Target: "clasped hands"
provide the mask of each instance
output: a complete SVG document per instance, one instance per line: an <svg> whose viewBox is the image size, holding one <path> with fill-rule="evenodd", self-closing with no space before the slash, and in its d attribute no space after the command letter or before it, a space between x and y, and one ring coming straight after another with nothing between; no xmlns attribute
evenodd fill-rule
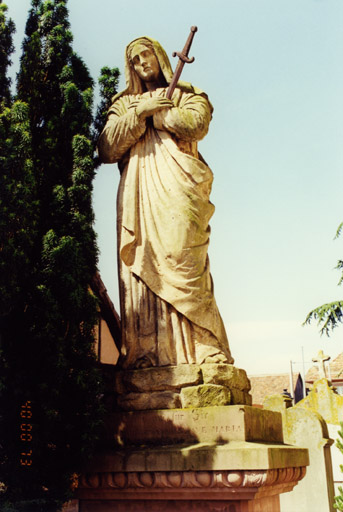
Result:
<svg viewBox="0 0 343 512"><path fill-rule="evenodd" d="M148 117L153 116L157 112L164 109L169 109L174 107L174 103L170 100L166 98L162 97L156 97L140 100L136 100L130 105L130 109L135 108L136 113L139 119L142 120L146 119Z"/></svg>

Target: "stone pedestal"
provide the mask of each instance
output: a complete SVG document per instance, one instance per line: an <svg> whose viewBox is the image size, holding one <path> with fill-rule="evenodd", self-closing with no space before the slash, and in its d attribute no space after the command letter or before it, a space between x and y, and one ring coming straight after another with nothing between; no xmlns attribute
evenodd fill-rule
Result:
<svg viewBox="0 0 343 512"><path fill-rule="evenodd" d="M279 495L292 489L305 474L308 458L307 450L283 444L281 413L252 408L248 404L199 408L123 412L112 415L107 426L107 448L95 458L80 478L76 496L79 500L80 512L160 512L164 511L249 512L280 512Z"/></svg>

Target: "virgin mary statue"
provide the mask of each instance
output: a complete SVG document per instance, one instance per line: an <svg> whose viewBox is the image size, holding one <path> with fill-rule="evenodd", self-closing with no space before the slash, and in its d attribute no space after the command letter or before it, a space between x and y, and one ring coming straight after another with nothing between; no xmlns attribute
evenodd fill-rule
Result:
<svg viewBox="0 0 343 512"><path fill-rule="evenodd" d="M188 83L178 82L171 100L166 98L167 87L172 78L172 71L168 57L159 43L148 37L140 37L127 46L125 55L127 88L113 98L107 121L98 143L99 156L104 163L118 163L121 174L117 204L118 255L122 330L122 344L119 364L124 368L141 368L188 364L217 363L233 363L224 326L215 301L207 254L210 230L209 222L214 210L209 198L213 176L211 171L198 153L197 144L207 133L212 113L212 107L205 93Z"/></svg>

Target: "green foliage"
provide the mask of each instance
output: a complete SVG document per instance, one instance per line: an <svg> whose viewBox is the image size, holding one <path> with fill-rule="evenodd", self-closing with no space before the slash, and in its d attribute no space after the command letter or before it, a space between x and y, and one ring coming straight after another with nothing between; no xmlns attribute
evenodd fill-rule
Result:
<svg viewBox="0 0 343 512"><path fill-rule="evenodd" d="M8 67L11 63L10 57L14 50L12 39L12 36L15 31L15 25L11 19L7 20L6 17L7 5L0 3L0 104L4 103L5 105L9 105L11 97L10 90L11 80L7 76L7 71Z"/></svg>
<svg viewBox="0 0 343 512"><path fill-rule="evenodd" d="M334 508L335 508L341 512L343 512L343 488L341 485L339 488L338 486L339 494L339 495L335 497L335 499ZM343 456L343 423L341 423L341 428L339 432L338 430L339 437L336 442L337 447L338 447L342 454ZM343 465L340 465L340 469L343 474Z"/></svg>
<svg viewBox="0 0 343 512"><path fill-rule="evenodd" d="M62 0L33 0L27 23L15 102L7 95L0 112L0 205L2 213L0 220L1 259L0 264L0 329L1 341L0 364L0 410L7 412L0 419L3 436L0 448L0 480L6 486L0 494L0 510L55 511L69 498L71 481L91 454L99 437L104 409L101 402L102 382L94 353L93 329L97 319L97 303L88 286L96 271L97 253L91 204L92 182L94 177L93 144L91 138L93 82L84 63L73 51L66 2ZM6 76L7 61L0 61L0 76ZM30 416L21 415L28 403L30 408ZM4 9L0 6L0 24L6 23L1 17Z"/></svg>
<svg viewBox="0 0 343 512"><path fill-rule="evenodd" d="M113 96L116 94L119 81L120 73L118 68L110 68L106 66L101 69L101 74L98 80L100 87L100 91L101 101L99 107L98 105L96 116L94 122L93 140L95 144L105 124L108 110L111 105ZM96 158L96 165L100 165L100 161Z"/></svg>
<svg viewBox="0 0 343 512"><path fill-rule="evenodd" d="M12 310L18 301L23 300L23 289L29 289L33 285L31 280L34 263L34 246L37 241L38 210L39 204L33 167L31 147L31 138L27 106L24 102L16 101L11 108L5 107L0 114L0 167L2 171L0 175L0 249L1 253L0 266L0 311L4 314Z"/></svg>
<svg viewBox="0 0 343 512"><path fill-rule="evenodd" d="M331 331L339 325L343 320L343 301L335 301L330 303L324 304L316 308L309 313L306 318L304 324L310 324L312 320L316 320L318 326L321 325L320 333L329 336ZM343 279L343 260L339 260L335 268L341 270L342 270L342 273L338 283L338 285L342 285ZM338 227L335 238L339 237L342 231L343 227L343 222Z"/></svg>
<svg viewBox="0 0 343 512"><path fill-rule="evenodd" d="M337 301L328 303L316 308L309 313L304 323L309 325L312 319L317 320L317 324L322 326L319 333L329 336L331 331L338 326L339 322L342 322L343 312L343 301Z"/></svg>

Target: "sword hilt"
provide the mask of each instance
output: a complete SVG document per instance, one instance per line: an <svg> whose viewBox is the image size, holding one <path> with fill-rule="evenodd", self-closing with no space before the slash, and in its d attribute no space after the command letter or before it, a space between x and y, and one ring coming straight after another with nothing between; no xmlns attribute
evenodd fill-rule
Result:
<svg viewBox="0 0 343 512"><path fill-rule="evenodd" d="M185 45L181 53L177 52L172 53L175 58L176 54L182 61L187 62L189 61L183 59L188 58L188 54L193 41L194 36L197 31L198 30L196 26L192 26L190 30L190 33L187 40ZM191 61L192 63L194 60L194 56Z"/></svg>
<svg viewBox="0 0 343 512"><path fill-rule="evenodd" d="M192 57L190 58L183 54L179 52L173 52L172 56L174 57L178 56L181 61L185 63L193 63L195 59L196 58Z"/></svg>
<svg viewBox="0 0 343 512"><path fill-rule="evenodd" d="M171 82L168 88L166 95L167 99L171 99L173 93L182 71L183 67L185 63L191 63L195 61L194 57L190 58L189 59L188 55L195 33L198 30L196 26L191 26L190 33L187 40L182 52L173 52L173 57L178 56L179 60Z"/></svg>

